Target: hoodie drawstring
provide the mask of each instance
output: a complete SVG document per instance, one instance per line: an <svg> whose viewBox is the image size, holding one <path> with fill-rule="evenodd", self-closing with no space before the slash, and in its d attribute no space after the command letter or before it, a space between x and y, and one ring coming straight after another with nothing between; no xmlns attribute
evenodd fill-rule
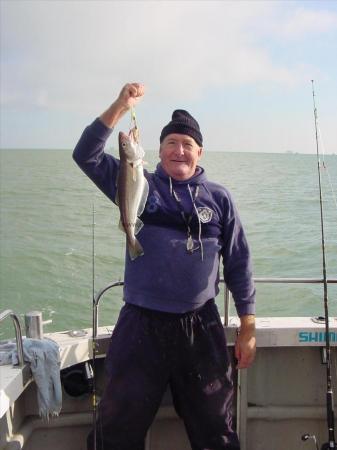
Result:
<svg viewBox="0 0 337 450"><path fill-rule="evenodd" d="M202 234L201 221L199 215L198 210L196 206L195 201L198 196L199 190L199 185L196 186L195 194L193 198L191 187L188 183L187 186L192 203L193 209L196 214L198 221L198 237L199 247L194 248L193 243L193 239L191 233L190 225L189 225L192 218L191 214L187 220L186 215L182 205L180 199L175 191L174 192L172 179L173 178L169 177L169 183L170 195L174 198L178 205L183 219L187 227L187 248L188 252L192 253L200 247L201 255L201 259L203 262L203 248L202 237L201 239Z"/></svg>
<svg viewBox="0 0 337 450"><path fill-rule="evenodd" d="M203 244L201 238L201 222L197 208L195 203L195 199L197 198L199 191L199 185L196 186L196 190L195 197L193 200L192 192L189 184L187 184L193 206L194 209L196 213L196 215L198 219L198 239L200 247L201 255L201 259L203 262Z"/></svg>

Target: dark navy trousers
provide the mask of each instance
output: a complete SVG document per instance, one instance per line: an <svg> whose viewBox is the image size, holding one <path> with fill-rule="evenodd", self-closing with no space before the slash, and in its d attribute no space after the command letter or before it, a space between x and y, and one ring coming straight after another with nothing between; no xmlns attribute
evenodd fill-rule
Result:
<svg viewBox="0 0 337 450"><path fill-rule="evenodd" d="M97 450L144 450L144 443L147 431L152 423L168 385L171 389L175 409L184 422L189 439L193 450L236 450L240 448L237 435L232 426L232 412L233 388L230 364L224 331L214 300L209 300L204 306L195 311L183 314L161 313L129 304L123 306L113 333L106 361L106 367L108 374L108 383L99 406L99 416L97 424ZM93 450L93 431L88 435L88 450ZM168 444L167 449L172 450Z"/></svg>

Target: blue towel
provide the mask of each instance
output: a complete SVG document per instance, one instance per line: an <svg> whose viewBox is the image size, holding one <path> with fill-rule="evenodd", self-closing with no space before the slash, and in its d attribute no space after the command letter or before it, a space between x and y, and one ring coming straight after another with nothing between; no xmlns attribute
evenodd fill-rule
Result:
<svg viewBox="0 0 337 450"><path fill-rule="evenodd" d="M60 377L60 356L58 344L50 339L39 340L35 339L25 338L23 342L24 361L29 363L32 374L37 387L37 397L40 416L48 421L50 416L58 416L62 405L62 393ZM0 360L0 364L4 364L8 363L17 364L18 360L17 353L15 344L15 349L7 347L9 351L7 359L3 356Z"/></svg>

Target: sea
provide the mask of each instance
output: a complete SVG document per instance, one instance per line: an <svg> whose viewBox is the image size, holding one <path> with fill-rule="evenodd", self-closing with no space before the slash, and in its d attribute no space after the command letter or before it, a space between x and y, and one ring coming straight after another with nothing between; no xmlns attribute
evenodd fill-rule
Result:
<svg viewBox="0 0 337 450"><path fill-rule="evenodd" d="M1 311L10 309L18 314L24 329L24 314L34 310L42 311L44 320L53 322L44 325L44 331L76 330L92 326L92 296L110 283L123 280L125 245L125 235L118 229L119 211L78 168L72 159L72 150L0 150L1 195L0 200L0 297ZM251 249L255 278L322 278L322 253L317 161L316 155L288 153L243 153L205 151L201 162L210 180L223 184L231 191L237 205ZM257 283L257 316L324 316L322 284L263 284ZM321 168L327 277L337 279L337 155L326 155ZM122 288L116 286L102 298L99 310L99 326L115 324L122 303ZM328 289L329 315L337 317L337 284L331 284ZM8 319L0 323L0 339L14 334L13 323ZM158 152L146 151L147 170L154 171L158 160ZM224 303L223 287L216 300L222 313ZM235 316L235 307L231 305L231 314Z"/></svg>

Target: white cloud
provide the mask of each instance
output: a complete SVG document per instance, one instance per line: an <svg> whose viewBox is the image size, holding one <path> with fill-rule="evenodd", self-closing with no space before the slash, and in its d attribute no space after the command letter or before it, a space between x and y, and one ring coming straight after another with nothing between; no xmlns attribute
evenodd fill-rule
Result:
<svg viewBox="0 0 337 450"><path fill-rule="evenodd" d="M221 128L221 123L228 121L224 106L229 114L237 104L225 104L224 96L229 92L235 92L235 101L241 96L236 128L243 128L243 112L247 101L242 93L247 87L267 98L276 92L299 92L312 77L326 81L333 78L336 68L329 73L332 59L327 49L328 64L323 64L321 52L319 63L308 55L308 42L323 42L324 33L335 32L337 14L324 10L324 2L230 1L17 1L1 1L1 106L4 112L12 111L29 114L33 121L34 112L43 112L48 123L52 114L60 121L66 115L67 123L58 122L59 129L72 128L71 118L97 115L114 99L125 82L140 81L146 84L147 90L140 114L146 115L143 132L151 143L150 136L157 134L162 124L162 117L167 117L174 107L190 107L202 116L205 124L213 114L214 109L218 109L215 129ZM241 132L239 148L244 147L245 135L251 136L249 114L247 113L246 133ZM13 135L7 121L5 129L8 142ZM69 136L69 140L75 140L77 136ZM207 126L212 135L213 126ZM66 146L63 142L53 146ZM279 97L271 107L276 107ZM58 138L62 139L63 131Z"/></svg>
<svg viewBox="0 0 337 450"><path fill-rule="evenodd" d="M324 33L337 29L337 14L330 11L321 11L299 8L286 18L284 22L280 24L279 30L281 35L289 39L306 37L308 35Z"/></svg>
<svg viewBox="0 0 337 450"><path fill-rule="evenodd" d="M111 99L118 88L128 81L141 80L151 87L150 91L160 101L177 98L199 99L206 89L234 85L268 81L290 84L296 82L298 75L297 67L290 68L272 61L268 53L251 33L252 28L260 28L273 11L268 2L75 2L15 2L4 5L3 89L17 94L7 96L7 103L14 100L23 104L41 102L41 91L48 92L48 104L50 108L79 110L87 105L91 108L100 107L111 92Z"/></svg>

